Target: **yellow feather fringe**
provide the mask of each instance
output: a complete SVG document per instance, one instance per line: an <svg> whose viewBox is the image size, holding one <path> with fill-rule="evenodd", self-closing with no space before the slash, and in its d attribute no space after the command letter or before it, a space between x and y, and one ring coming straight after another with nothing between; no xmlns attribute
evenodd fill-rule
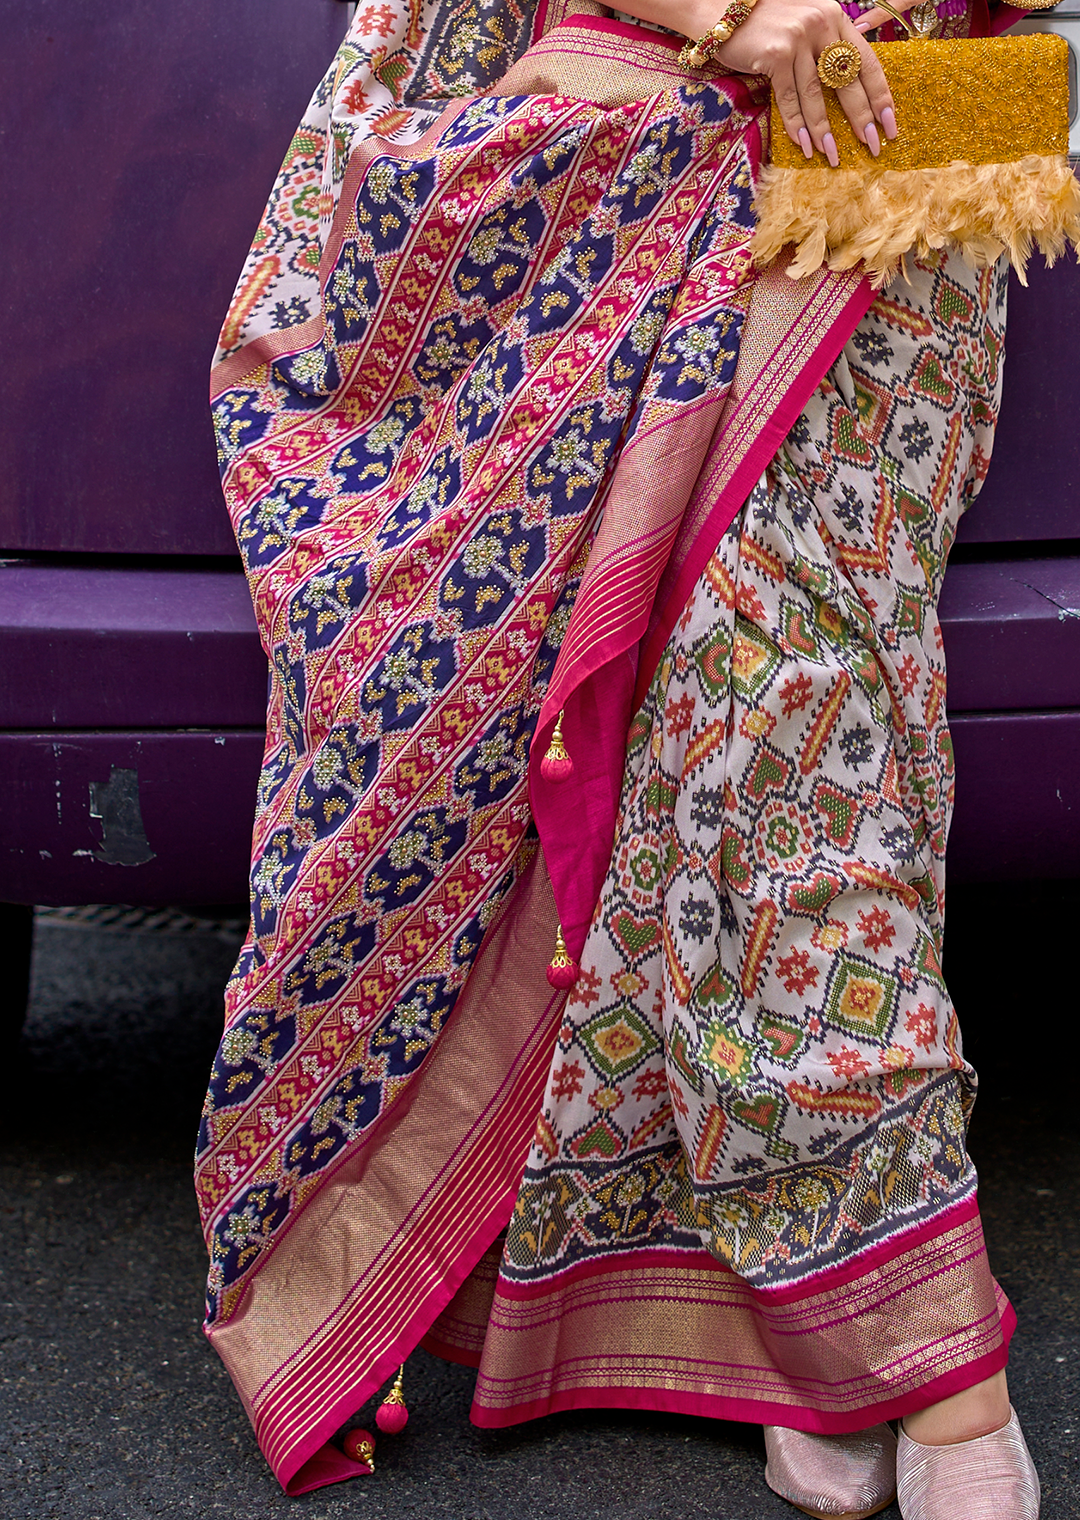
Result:
<svg viewBox="0 0 1080 1520"><path fill-rule="evenodd" d="M769 264L787 244L795 243L797 252L786 273L796 280L825 265L841 271L863 262L874 287L879 288L895 274L905 254L955 246L974 268L990 264L1006 251L1023 282L1025 265L1036 245L1051 264L1071 242L1080 251L1080 187L1065 155L1028 155L1013 162L974 165L959 159L943 167L885 171L833 169L820 163L792 169L771 164L763 169L757 189L756 207L758 223L752 248L757 265Z"/></svg>

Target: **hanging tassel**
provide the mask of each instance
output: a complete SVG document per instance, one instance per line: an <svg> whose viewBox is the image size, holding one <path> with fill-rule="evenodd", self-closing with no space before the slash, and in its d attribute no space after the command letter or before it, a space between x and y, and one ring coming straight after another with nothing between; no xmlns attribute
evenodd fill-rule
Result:
<svg viewBox="0 0 1080 1520"><path fill-rule="evenodd" d="M557 783L568 780L574 773L573 762L565 746L562 730L564 712L560 710L548 748L540 764L541 777L548 782Z"/></svg>
<svg viewBox="0 0 1080 1520"><path fill-rule="evenodd" d="M566 990L574 984L580 973L580 968L577 962L568 955L560 924L557 928L555 951L546 973L550 985L559 990Z"/></svg>
<svg viewBox="0 0 1080 1520"><path fill-rule="evenodd" d="M403 1395L403 1381L404 1365L403 1363L391 1389L376 1413L376 1423L380 1431L389 1434L397 1434L404 1428L409 1418Z"/></svg>
<svg viewBox="0 0 1080 1520"><path fill-rule="evenodd" d="M343 1450L350 1459L366 1465L368 1473L374 1472L374 1454L375 1444L373 1436L365 1429L352 1429L346 1433L343 1442Z"/></svg>

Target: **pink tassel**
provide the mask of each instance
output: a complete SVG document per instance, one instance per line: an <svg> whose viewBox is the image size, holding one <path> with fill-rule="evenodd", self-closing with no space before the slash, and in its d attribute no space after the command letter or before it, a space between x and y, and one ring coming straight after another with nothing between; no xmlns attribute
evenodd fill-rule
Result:
<svg viewBox="0 0 1080 1520"><path fill-rule="evenodd" d="M361 1429L352 1429L346 1433L343 1442L343 1449L346 1456L353 1460L365 1465L369 1473L374 1472L374 1454L375 1444L373 1436L368 1431Z"/></svg>
<svg viewBox="0 0 1080 1520"><path fill-rule="evenodd" d="M574 765L565 745L562 730L562 723L564 712L560 710L548 748L540 763L540 772L543 779L552 783L558 783L568 780L574 774Z"/></svg>
<svg viewBox="0 0 1080 1520"><path fill-rule="evenodd" d="M403 1364L391 1389L376 1413L376 1423L380 1431L389 1434L396 1434L403 1430L409 1418L403 1397L403 1382L404 1364Z"/></svg>
<svg viewBox="0 0 1080 1520"><path fill-rule="evenodd" d="M557 928L555 951L546 971L547 979L552 987L561 990L567 989L575 983L580 973L580 966L568 953L562 934L560 924Z"/></svg>

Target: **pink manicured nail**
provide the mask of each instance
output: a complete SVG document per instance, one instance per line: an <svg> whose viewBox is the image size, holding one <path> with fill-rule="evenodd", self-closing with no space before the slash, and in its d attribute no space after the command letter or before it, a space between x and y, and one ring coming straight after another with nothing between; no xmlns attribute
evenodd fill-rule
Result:
<svg viewBox="0 0 1080 1520"><path fill-rule="evenodd" d="M830 166L835 168L839 166L839 158L837 146L834 138L831 133L826 133L822 140L823 149Z"/></svg>
<svg viewBox="0 0 1080 1520"><path fill-rule="evenodd" d="M879 137L876 129L872 122L865 127L865 142L871 153L875 158L879 156L881 147Z"/></svg>
<svg viewBox="0 0 1080 1520"><path fill-rule="evenodd" d="M812 160L814 151L809 132L804 126L800 128L797 135L797 139L806 159Z"/></svg>
<svg viewBox="0 0 1080 1520"><path fill-rule="evenodd" d="M871 29L869 23L863 22L856 22L854 25L856 31L860 33L866 33Z"/></svg>
<svg viewBox="0 0 1080 1520"><path fill-rule="evenodd" d="M894 112L891 107L886 107L881 111L880 116L881 124L884 130L886 138L891 141L897 136L897 126Z"/></svg>

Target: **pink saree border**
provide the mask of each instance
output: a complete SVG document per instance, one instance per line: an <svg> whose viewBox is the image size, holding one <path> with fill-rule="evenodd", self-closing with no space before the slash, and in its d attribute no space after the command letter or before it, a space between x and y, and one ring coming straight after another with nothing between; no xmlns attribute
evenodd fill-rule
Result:
<svg viewBox="0 0 1080 1520"><path fill-rule="evenodd" d="M662 1248L652 1252L643 1251L617 1255L602 1263L590 1264L591 1270L580 1269L552 1275L542 1288L530 1294L512 1291L519 1285L501 1280L497 1296L508 1302L541 1302L546 1298L566 1291L593 1278L640 1269L644 1275L653 1270L677 1270L683 1263L697 1274L710 1276L714 1267L717 1276L730 1278L751 1301L750 1307L754 1313L767 1314L771 1309L815 1298L842 1285L835 1282L826 1284L819 1278L813 1279L811 1286L795 1291L773 1294L753 1288L720 1263L703 1263L698 1255L670 1248ZM937 1237L941 1232L929 1231L924 1234L904 1236L901 1248L871 1264L859 1276L870 1276L890 1262ZM904 1280L902 1291L910 1291L912 1284L930 1281L942 1270L935 1263ZM980 1237L978 1248L950 1259L950 1267L985 1257L985 1248ZM815 1327L818 1331L846 1323L851 1316L847 1314L827 1319L815 1316ZM558 1322L563 1314L560 1308L553 1306L549 1321ZM542 1317L533 1316L529 1322L534 1328L546 1322ZM687 1290L679 1299L691 1302L695 1295L693 1290ZM881 1302L899 1296L899 1291L886 1292ZM607 1303L620 1302L620 1294L608 1296ZM773 1327L773 1335L795 1334ZM949 1223L954 1226L965 1221L952 1218Z"/></svg>
<svg viewBox="0 0 1080 1520"><path fill-rule="evenodd" d="M321 1227L308 1210L323 1197L337 1211L325 1189L300 1211L246 1287L237 1311L207 1331L241 1396L266 1459L287 1493L294 1494L352 1477L365 1470L326 1443L343 1422L394 1372L449 1302L509 1219L546 1079L565 994L547 988L540 969L547 952L542 930L554 910L538 854L490 927L474 968L474 989L497 981L509 1000L504 1009L505 1036L494 1056L489 1089L449 1154L442 1158L432 1151L443 1084L451 1080L455 1092L477 1058L475 1013L466 988L444 1034L459 1043L439 1046L420 1075L377 1122L363 1148L348 1150L334 1172L352 1171L348 1186L358 1185L378 1159L377 1152L422 1101L425 1105L399 1159L379 1179L380 1208L403 1192L411 1198L382 1240L377 1217L373 1242L347 1263L351 1287L328 1313L311 1316L290 1312L291 1279L307 1235ZM274 1330L288 1354L258 1352L253 1361L244 1320L249 1313L256 1328L268 1313L280 1322ZM268 1300L259 1300L255 1288L284 1246L286 1256ZM526 892L530 931L523 940L511 907L520 892Z"/></svg>
<svg viewBox="0 0 1080 1520"><path fill-rule="evenodd" d="M659 1246L628 1251L549 1275L542 1283L498 1282L490 1310L472 1415L480 1426L496 1427L575 1407L637 1407L780 1425L828 1434L856 1430L925 1406L980 1381L1005 1365L1016 1315L990 1274L976 1201L968 1197L938 1217L910 1227L841 1269L818 1273L792 1289L758 1289L702 1249ZM973 1271L974 1288L957 1292L957 1273L965 1284Z"/></svg>
<svg viewBox="0 0 1080 1520"><path fill-rule="evenodd" d="M431 1354L445 1361L475 1369L480 1366L481 1353L468 1351L438 1338L431 1333L427 1333L422 1338L419 1344Z"/></svg>
<svg viewBox="0 0 1080 1520"><path fill-rule="evenodd" d="M556 25L578 27L624 38L636 42L641 40L644 35L651 44L666 47L674 53L679 53L683 44L678 38L664 33L650 31L632 24L605 17L583 14L570 14L562 18ZM680 73L688 73L680 65Z"/></svg>
<svg viewBox="0 0 1080 1520"><path fill-rule="evenodd" d="M1008 1303L1001 1314L1002 1346L928 1382L919 1389L863 1408L854 1417L815 1410L784 1403L722 1395L688 1394L665 1388L585 1387L554 1392L548 1398L494 1411L473 1405L470 1421L481 1428L500 1428L564 1411L578 1409L636 1409L750 1423L779 1425L816 1434L831 1435L851 1433L885 1421L896 1420L979 1383L1007 1365L1010 1341L1016 1327L1015 1310Z"/></svg>
<svg viewBox="0 0 1080 1520"><path fill-rule="evenodd" d="M269 1443L263 1449L287 1495L296 1496L333 1482L342 1481L364 1473L365 1467L350 1460L328 1439L404 1362L422 1340L428 1327L447 1305L509 1219L518 1195L516 1186L505 1193L462 1248L452 1270L403 1323L396 1338L373 1366L361 1385L348 1388L278 1465L274 1464ZM256 1424L256 1432L262 1446L262 1422Z"/></svg>
<svg viewBox="0 0 1080 1520"><path fill-rule="evenodd" d="M455 1168L449 1161L430 1187L440 1194L433 1207L430 1197L421 1198L380 1253L381 1258L393 1257L393 1298L378 1298L365 1314L362 1303L343 1315L340 1304L273 1377L281 1385L260 1405L260 1389L250 1400L249 1414L265 1456L287 1493L303 1491L292 1486L301 1470L350 1414L362 1405L403 1362L509 1220L517 1197L516 1163L514 1181L492 1193L488 1184L491 1172L506 1173L505 1138L531 1131L538 1099L551 1060L546 1042L540 1039L523 1068L515 1069L510 1078L513 1092L501 1091L493 1101L500 1113L499 1130L485 1141L488 1163L477 1177L477 1153L468 1154L470 1188L448 1189L448 1178ZM441 1255L451 1258L440 1279L420 1294L417 1258L425 1255L433 1235L455 1244ZM375 1315L398 1326L392 1339L358 1377L353 1365L363 1359L369 1342L365 1324ZM295 1427L312 1399L329 1381L340 1388L321 1415L296 1438ZM403 1230L420 1214L426 1215L424 1226L402 1242ZM444 1214L448 1190L456 1221L431 1216ZM545 1008L562 1000L553 993ZM471 1233L459 1232L467 1217ZM407 1302L413 1307L398 1315Z"/></svg>

